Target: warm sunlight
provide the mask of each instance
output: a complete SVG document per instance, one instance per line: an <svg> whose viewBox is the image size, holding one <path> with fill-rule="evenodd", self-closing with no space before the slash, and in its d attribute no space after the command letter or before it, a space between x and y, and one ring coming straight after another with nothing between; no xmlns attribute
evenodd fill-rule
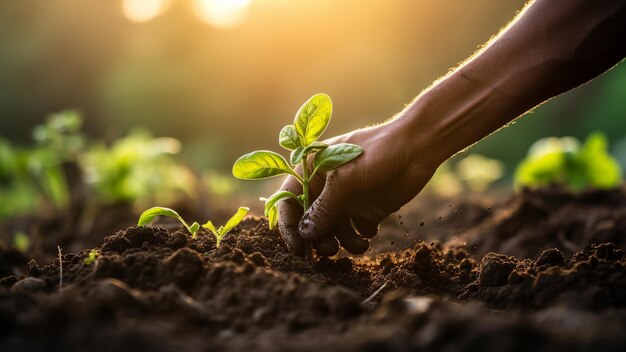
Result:
<svg viewBox="0 0 626 352"><path fill-rule="evenodd" d="M241 24L245 21L247 13L247 8L253 0L196 0L195 3L196 14L203 20L216 27L223 28L230 28L235 27Z"/></svg>
<svg viewBox="0 0 626 352"><path fill-rule="evenodd" d="M123 0L122 7L125 16L130 20L138 23L145 22L159 15L165 11L172 0Z"/></svg>

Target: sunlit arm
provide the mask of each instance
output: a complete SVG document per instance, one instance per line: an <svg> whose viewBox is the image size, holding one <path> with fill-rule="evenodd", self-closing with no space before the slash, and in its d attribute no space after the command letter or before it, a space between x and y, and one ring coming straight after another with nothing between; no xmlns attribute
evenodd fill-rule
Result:
<svg viewBox="0 0 626 352"><path fill-rule="evenodd" d="M335 255L340 245L353 254L363 253L369 245L368 239L376 235L380 222L419 193L441 163L447 158L491 133L525 112L552 97L575 87L602 73L620 61L626 55L626 0L538 0L531 3L504 29L476 54L423 92L397 116L383 124L354 131L328 140L326 144L351 143L362 147L363 153L358 159L320 177L316 185L312 181L311 194L320 194L302 216L302 206L289 200L277 204L279 213L278 227L291 251L303 254L304 240L312 242L319 255ZM293 176L286 178L281 191L298 192L298 180Z"/></svg>
<svg viewBox="0 0 626 352"><path fill-rule="evenodd" d="M525 112L553 97L580 85L611 68L626 56L626 1L610 0L537 0L529 3L512 22L475 55L419 95L392 123L404 126L413 132L411 142L417 159L429 154L435 164L440 162L498 129Z"/></svg>

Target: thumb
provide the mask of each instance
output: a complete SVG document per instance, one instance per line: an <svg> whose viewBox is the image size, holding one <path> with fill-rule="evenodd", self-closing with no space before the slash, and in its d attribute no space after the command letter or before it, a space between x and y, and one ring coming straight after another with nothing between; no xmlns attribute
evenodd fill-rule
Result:
<svg viewBox="0 0 626 352"><path fill-rule="evenodd" d="M335 223L341 215L346 193L340 189L339 182L330 182L333 177L329 176L326 181L325 187L319 197L313 203L303 216L299 224L299 231L302 237L306 240L314 241L331 235L332 229Z"/></svg>

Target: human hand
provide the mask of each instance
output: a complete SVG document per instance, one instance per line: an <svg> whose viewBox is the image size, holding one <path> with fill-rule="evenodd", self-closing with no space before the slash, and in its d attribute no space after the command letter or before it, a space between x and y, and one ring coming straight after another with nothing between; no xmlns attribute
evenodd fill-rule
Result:
<svg viewBox="0 0 626 352"><path fill-rule="evenodd" d="M317 174L310 184L310 195L314 200L304 216L302 206L293 199L285 199L278 203L279 216L278 227L290 251L304 256L306 250L305 241L311 241L319 255L330 256L338 252L339 244L352 254L363 254L369 247L368 239L377 235L379 223L418 194L431 177L439 164L426 155L422 156L415 140L415 136L399 122L393 120L386 124L355 131L323 141L330 145L340 143L351 143L361 146L364 152L359 158L325 174ZM298 194L302 194L302 186L293 176L289 176L280 188Z"/></svg>

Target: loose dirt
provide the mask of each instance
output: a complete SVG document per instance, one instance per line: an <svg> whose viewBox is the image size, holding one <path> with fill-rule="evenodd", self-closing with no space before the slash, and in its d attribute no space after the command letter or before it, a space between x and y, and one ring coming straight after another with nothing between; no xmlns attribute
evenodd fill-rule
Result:
<svg viewBox="0 0 626 352"><path fill-rule="evenodd" d="M555 351L626 351L626 258L623 253L626 199L622 190L575 195L553 190L523 193L493 207L472 201L449 206L449 216L466 217L464 221L437 220L450 224L438 240L413 242L394 226L383 228L383 242L389 241L388 233L393 233L399 246L410 244L409 249L388 251L377 248L364 257L316 258L312 263L289 254L277 231L270 231L264 218L249 217L224 238L218 249L212 236L202 231L195 240L181 230L131 227L106 237L98 248L101 255L92 265L84 262L91 249L62 254L63 276L60 288L60 263L40 264L7 247L0 247L0 351L83 350L106 351L239 351L253 349L257 351L412 351ZM428 221L427 215L407 212L402 215L402 221L417 224ZM468 227L459 233L454 228L463 225Z"/></svg>

